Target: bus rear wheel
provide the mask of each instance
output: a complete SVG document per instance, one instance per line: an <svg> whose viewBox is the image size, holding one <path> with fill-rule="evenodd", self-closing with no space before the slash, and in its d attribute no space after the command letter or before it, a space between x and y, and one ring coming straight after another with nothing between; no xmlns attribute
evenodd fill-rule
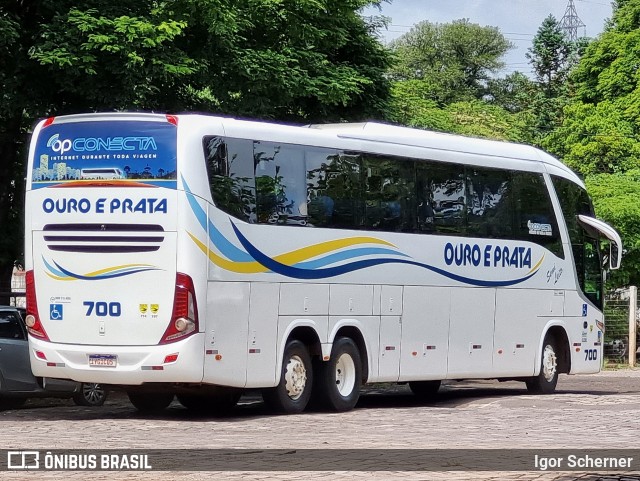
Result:
<svg viewBox="0 0 640 481"><path fill-rule="evenodd" d="M555 391L558 380L559 371L558 360L559 353L556 340L552 335L546 335L543 344L541 359L541 366L539 375L530 378L526 380L526 385L529 392L536 394L550 394Z"/></svg>
<svg viewBox="0 0 640 481"><path fill-rule="evenodd" d="M154 392L137 392L131 391L127 393L130 401L138 411L146 413L162 411L170 405L174 397L174 393Z"/></svg>
<svg viewBox="0 0 640 481"><path fill-rule="evenodd" d="M362 379L362 367L360 353L354 341L347 337L340 337L334 341L329 361L320 363L318 367L317 392L319 404L331 410L341 412L350 410L354 408L359 398Z"/></svg>
<svg viewBox="0 0 640 481"><path fill-rule="evenodd" d="M313 373L311 357L306 346L300 340L290 340L285 347L279 384L273 388L264 389L262 393L264 401L272 410L282 413L302 413L310 400L313 381Z"/></svg>

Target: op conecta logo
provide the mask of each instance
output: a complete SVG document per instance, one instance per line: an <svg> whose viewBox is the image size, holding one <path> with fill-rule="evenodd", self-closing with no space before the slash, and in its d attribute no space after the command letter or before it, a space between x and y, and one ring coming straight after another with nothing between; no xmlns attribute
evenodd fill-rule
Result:
<svg viewBox="0 0 640 481"><path fill-rule="evenodd" d="M67 139L60 139L60 135L56 133L49 138L46 145L55 152L61 155L71 150L79 152L114 151L112 152L125 151L141 151L158 150L155 138L150 136L105 137L107 138L89 137L78 137L73 140Z"/></svg>
<svg viewBox="0 0 640 481"><path fill-rule="evenodd" d="M46 145L51 148L55 152L61 154L61 155L68 151L72 149L72 144L71 140L67 139L61 140L59 138L59 134L55 134L49 138Z"/></svg>

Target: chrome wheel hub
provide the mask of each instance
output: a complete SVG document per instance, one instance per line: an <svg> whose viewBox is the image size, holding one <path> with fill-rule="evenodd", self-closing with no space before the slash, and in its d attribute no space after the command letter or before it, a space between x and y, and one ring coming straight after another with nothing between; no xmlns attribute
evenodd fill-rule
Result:
<svg viewBox="0 0 640 481"><path fill-rule="evenodd" d="M305 390L307 379L307 374L305 366L302 360L299 356L293 355L288 361L285 370L285 388L288 395L292 400L296 400L300 398Z"/></svg>
<svg viewBox="0 0 640 481"><path fill-rule="evenodd" d="M557 370L557 359L555 351L551 345L546 345L543 351L542 367L543 371L543 376L547 382L551 382L554 378L556 374Z"/></svg>
<svg viewBox="0 0 640 481"><path fill-rule="evenodd" d="M354 362L352 357L347 354L342 354L338 359L336 363L336 387L341 396L348 396L354 389L356 378L356 371Z"/></svg>

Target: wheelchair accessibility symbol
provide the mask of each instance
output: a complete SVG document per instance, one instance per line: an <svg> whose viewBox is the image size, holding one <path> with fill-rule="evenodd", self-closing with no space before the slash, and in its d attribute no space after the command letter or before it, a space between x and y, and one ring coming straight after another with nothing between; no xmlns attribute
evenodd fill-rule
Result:
<svg viewBox="0 0 640 481"><path fill-rule="evenodd" d="M50 304L50 320L63 320L63 304Z"/></svg>

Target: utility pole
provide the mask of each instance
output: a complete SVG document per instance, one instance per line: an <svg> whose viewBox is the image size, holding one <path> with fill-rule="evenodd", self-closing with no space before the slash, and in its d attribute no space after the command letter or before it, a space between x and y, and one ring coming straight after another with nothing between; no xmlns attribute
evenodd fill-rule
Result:
<svg viewBox="0 0 640 481"><path fill-rule="evenodd" d="M560 26L565 32L569 41L574 42L578 39L578 28L585 28L586 26L578 16L577 12L575 7L574 0L570 0L566 8L565 13L560 22Z"/></svg>

